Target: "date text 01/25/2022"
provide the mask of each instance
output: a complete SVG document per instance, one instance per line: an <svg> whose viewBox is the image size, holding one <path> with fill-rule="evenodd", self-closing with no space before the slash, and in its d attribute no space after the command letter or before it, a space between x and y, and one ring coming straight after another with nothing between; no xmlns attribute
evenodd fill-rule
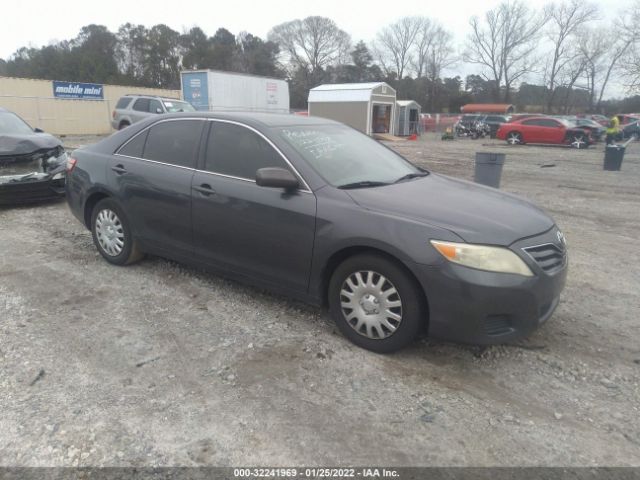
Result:
<svg viewBox="0 0 640 480"><path fill-rule="evenodd" d="M370 479L377 478L399 478L398 472L394 469L378 468L304 468L300 469L296 468L236 468L233 473L235 478L331 478L335 479L356 478Z"/></svg>

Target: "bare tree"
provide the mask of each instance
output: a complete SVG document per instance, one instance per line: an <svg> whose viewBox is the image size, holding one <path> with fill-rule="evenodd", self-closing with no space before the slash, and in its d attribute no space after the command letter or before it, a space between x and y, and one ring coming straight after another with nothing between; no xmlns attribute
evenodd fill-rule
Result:
<svg viewBox="0 0 640 480"><path fill-rule="evenodd" d="M416 78L421 78L426 70L428 56L435 39L437 25L427 17L420 17L420 25L415 40L414 46L415 54L412 60L412 66L416 74Z"/></svg>
<svg viewBox="0 0 640 480"><path fill-rule="evenodd" d="M596 29L584 28L578 33L576 40L579 51L579 56L584 60L584 74L589 95L589 111L594 111L596 102L597 90L597 85L605 60L605 56L610 52L610 44L608 40L609 32L601 27Z"/></svg>
<svg viewBox="0 0 640 480"><path fill-rule="evenodd" d="M569 68L575 56L575 51L572 47L577 33L582 26L596 17L598 12L598 7L593 4L587 3L582 0L568 0L559 4L551 4L546 10L549 20L548 37L553 44L553 48L546 72L548 92L547 105L547 110L551 111L554 101L558 77L562 75L564 69Z"/></svg>
<svg viewBox="0 0 640 480"><path fill-rule="evenodd" d="M436 25L433 29L434 33L433 39L427 52L425 70L425 76L428 80L429 90L428 103L428 107L431 112L434 108L435 104L435 98L438 92L439 79L442 77L443 70L453 65L457 60L454 54L454 49L452 45L453 39L453 35L440 25Z"/></svg>
<svg viewBox="0 0 640 480"><path fill-rule="evenodd" d="M398 79L402 79L408 66L411 65L413 58L412 53L417 36L424 24L424 18L420 17L405 17L392 24L382 29L378 34L373 46L375 52L378 60L387 76L396 75Z"/></svg>
<svg viewBox="0 0 640 480"><path fill-rule="evenodd" d="M636 0L632 8L623 13L615 23L614 27L618 33L618 37L610 57L610 62L607 68L605 76L605 82L608 81L614 69L618 66L618 62L623 59L625 60L621 65L622 75L626 82L626 86L629 90L634 91L640 90L640 0ZM604 86L598 100L598 106L600 105L604 92Z"/></svg>
<svg viewBox="0 0 640 480"><path fill-rule="evenodd" d="M269 32L268 39L279 45L282 52L288 57L287 59L291 66L304 69L311 78L316 78L319 72L327 67L343 60L348 54L351 42L349 34L342 30L329 18L317 16L311 16L301 20L294 20L277 25Z"/></svg>
<svg viewBox="0 0 640 480"><path fill-rule="evenodd" d="M484 70L483 75L485 79L493 81L496 86L495 99L500 100L500 88L504 85L504 100L509 103L511 87L526 74L532 71L536 62L533 56L540 30L547 20L546 16L532 11L520 0L503 2L494 9L485 13L484 21L477 17L472 17L470 21L472 31L468 39L467 46L464 56L465 60L482 66Z"/></svg>
<svg viewBox="0 0 640 480"><path fill-rule="evenodd" d="M573 59L569 62L563 70L562 75L559 79L558 85L563 87L564 91L564 95L562 98L561 110L563 114L568 114L572 104L572 96L576 87L579 90L588 90L577 85L580 78L584 77L587 66L587 60L580 54L577 45L574 49Z"/></svg>
<svg viewBox="0 0 640 480"><path fill-rule="evenodd" d="M453 35L438 24L434 29L434 38L427 52L426 70L425 72L427 78L434 81L440 78L444 69L451 66L456 63L458 59L454 54L453 41Z"/></svg>

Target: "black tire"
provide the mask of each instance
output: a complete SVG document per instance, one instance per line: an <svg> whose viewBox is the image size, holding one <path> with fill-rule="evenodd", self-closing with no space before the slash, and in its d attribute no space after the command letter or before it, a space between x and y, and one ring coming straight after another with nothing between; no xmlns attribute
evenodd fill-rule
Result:
<svg viewBox="0 0 640 480"><path fill-rule="evenodd" d="M360 254L349 258L336 268L330 280L328 292L329 308L331 315L342 333L355 344L363 348L379 353L389 353L402 349L413 342L425 324L426 318L426 310L422 293L415 281L405 269L397 263L380 255L372 254ZM383 276L388 280L384 293L389 292L391 287L395 287L399 295L395 296L383 297L396 303L399 296L401 306L385 311L393 310L400 313L401 319L392 333L387 329L388 336L381 338L369 338L365 332L360 333L348 322L343 309L341 292L348 279L353 279L357 272L375 272L379 277L372 276L372 283ZM357 322L356 318L351 322Z"/></svg>
<svg viewBox="0 0 640 480"><path fill-rule="evenodd" d="M119 124L119 130L122 130L127 127L131 125L129 124L131 123L124 121Z"/></svg>
<svg viewBox="0 0 640 480"><path fill-rule="evenodd" d="M516 131L512 131L507 134L506 139L507 143L511 145L520 145L524 144L521 133Z"/></svg>
<svg viewBox="0 0 640 480"><path fill-rule="evenodd" d="M118 204L110 198L105 198L98 202L93 209L91 217L91 230L94 243L98 251L109 263L121 266L131 264L141 259L145 256L140 250L133 236L128 219ZM99 240L96 225L98 217L101 212L109 212L113 212L118 220L121 227L117 231L122 233L122 245L121 250L116 254L108 252Z"/></svg>

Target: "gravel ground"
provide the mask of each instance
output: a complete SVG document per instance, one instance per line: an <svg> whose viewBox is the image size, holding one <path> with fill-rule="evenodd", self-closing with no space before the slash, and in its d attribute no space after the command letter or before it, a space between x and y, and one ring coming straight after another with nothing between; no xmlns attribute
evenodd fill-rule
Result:
<svg viewBox="0 0 640 480"><path fill-rule="evenodd" d="M460 346L425 338L403 352L382 357L353 346L338 333L326 312L155 257L124 269L108 265L98 254L87 231L71 216L64 202L44 206L0 210L0 454L0 466L353 465L563 466L640 464L640 252L636 247L640 221L640 145L629 146L622 172L602 172L602 146L584 151L547 147L507 147L501 143L464 140L445 142L430 134L419 141L394 143L394 148L432 171L471 179L474 151L506 152L502 189L529 197L550 212L567 236L570 252L570 275L561 303L551 320L522 343L486 348ZM93 139L67 137L64 142L73 147Z"/></svg>

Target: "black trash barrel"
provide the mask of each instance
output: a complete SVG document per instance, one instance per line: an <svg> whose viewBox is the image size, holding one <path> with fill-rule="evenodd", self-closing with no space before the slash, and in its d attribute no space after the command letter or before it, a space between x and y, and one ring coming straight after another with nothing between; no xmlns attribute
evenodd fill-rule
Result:
<svg viewBox="0 0 640 480"><path fill-rule="evenodd" d="M613 171L617 171L621 170L621 166L626 148L625 146L621 145L607 145L605 149L604 166L604 170Z"/></svg>
<svg viewBox="0 0 640 480"><path fill-rule="evenodd" d="M500 153L476 152L474 182L496 188L499 188L500 184L502 170L505 159L505 154Z"/></svg>

